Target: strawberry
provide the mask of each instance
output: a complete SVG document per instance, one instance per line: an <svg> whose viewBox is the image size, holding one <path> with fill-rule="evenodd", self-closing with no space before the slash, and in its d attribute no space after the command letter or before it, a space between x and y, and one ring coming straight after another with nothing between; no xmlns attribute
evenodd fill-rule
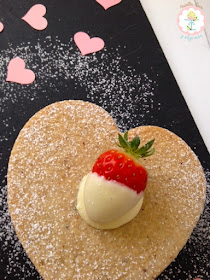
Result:
<svg viewBox="0 0 210 280"><path fill-rule="evenodd" d="M140 143L140 139L137 135L132 141L128 141L128 132L126 132L123 137L119 134L118 136L119 140L119 144L117 144L119 147L124 149L124 152L117 149L113 149L106 152L99 156L94 165L92 171L96 173L100 176L104 176L105 180L113 180L117 182L125 185L138 193L142 192L145 188L147 183L147 171L138 161L139 158L147 157L154 154L155 150L154 148L151 148L154 142L154 139L149 142L143 146L139 148Z"/></svg>

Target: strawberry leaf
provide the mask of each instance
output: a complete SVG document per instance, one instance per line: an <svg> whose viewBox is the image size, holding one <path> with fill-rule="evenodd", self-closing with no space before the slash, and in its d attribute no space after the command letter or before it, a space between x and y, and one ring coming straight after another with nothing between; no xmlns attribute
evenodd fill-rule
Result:
<svg viewBox="0 0 210 280"><path fill-rule="evenodd" d="M132 150L132 151L136 151L138 148L140 144L140 140L138 136L136 136L133 140L129 142L130 146Z"/></svg>
<svg viewBox="0 0 210 280"><path fill-rule="evenodd" d="M149 150L152 146L155 140L154 139L150 141L143 146L139 149L137 151L137 155L138 153L139 157L146 157L150 155L149 152Z"/></svg>
<svg viewBox="0 0 210 280"><path fill-rule="evenodd" d="M153 155L155 152L155 148L152 148L152 149L145 153L142 157L147 157Z"/></svg>
<svg viewBox="0 0 210 280"><path fill-rule="evenodd" d="M128 141L128 131L124 133L124 140L127 141Z"/></svg>
<svg viewBox="0 0 210 280"><path fill-rule="evenodd" d="M126 140L119 134L118 135L118 139L121 147L127 150L128 148L128 144Z"/></svg>
<svg viewBox="0 0 210 280"><path fill-rule="evenodd" d="M125 132L123 136L119 134L118 133L118 137L119 143L116 143L118 147L125 148L123 149L133 157L137 159L138 159L141 157L147 157L152 155L155 153L155 149L153 148L151 148L155 140L156 139L154 139L150 141L140 148L138 148L140 145L140 139L138 136L134 137L131 141L128 141L128 132Z"/></svg>

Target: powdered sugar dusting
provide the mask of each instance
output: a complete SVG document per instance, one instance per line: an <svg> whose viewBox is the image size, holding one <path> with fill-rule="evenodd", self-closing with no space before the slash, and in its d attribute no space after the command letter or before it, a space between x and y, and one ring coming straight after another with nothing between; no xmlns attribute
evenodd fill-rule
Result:
<svg viewBox="0 0 210 280"><path fill-rule="evenodd" d="M10 150L7 143L12 136L17 133L19 128L11 126L11 105L22 104L23 108L21 115L23 119L27 115L23 107L32 104L32 114L37 111L36 103L40 99L44 100L43 105L61 99L77 99L77 89L84 89L84 99L98 104L109 111L117 123L118 127L123 130L143 124L146 115L153 119L153 110L157 110L161 105L154 102L157 85L155 74L152 78L148 73L137 73L135 69L129 66L127 61L120 56L120 46L111 52L105 48L102 52L90 56L82 57L71 39L67 43L62 42L58 37L54 39L48 36L45 41L39 42L33 47L30 42L17 46L10 45L9 49L0 51L1 58L0 63L0 83L4 91L0 93L0 113L4 114L1 123L5 133L0 136L0 144ZM3 177L0 195L0 226L1 230L0 235L1 248L5 256L1 258L1 262L7 262L5 279L11 279L9 275L15 275L16 279L41 279L23 251L22 247L16 235L8 213L7 200L6 173L6 167L2 167L0 173ZM202 269L197 265L201 263L200 259L207 260L208 256L203 251L202 244L206 247L210 228L206 225L209 220L209 200L207 200L204 212L187 246L183 250L192 262L192 271L187 271L175 262L174 266L157 279L177 279L178 275L186 274L186 278L208 276L208 268L205 261ZM36 73L36 80L32 85L24 86L5 82L8 62L18 55L26 61L26 66ZM75 271L82 275L80 264L89 265L92 270L100 269L105 278L109 275L107 269L112 261L107 251L102 254L103 261L100 268L97 259L91 266L83 251L72 259ZM136 277L126 264L137 265L129 252L126 257L119 266L115 265L116 277L124 277L128 272L131 280ZM53 250L53 244L47 244L48 258L52 258ZM5 155L3 148L0 152L0 161ZM35 232L39 227L36 223L32 225ZM87 272L86 279L91 279L92 274ZM85 240L86 236L81 233L80 239ZM206 176L210 179L210 173L207 169ZM59 87L62 83L63 92L59 91ZM196 252L192 252L192 247L196 247ZM75 215L73 209L69 215ZM61 277L65 277L65 265L64 271ZM103 232L104 237L110 233ZM138 257L144 260L143 254ZM74 205L74 201L71 201L70 205ZM19 214L18 207L15 214ZM50 223L48 228L43 230L50 230ZM70 252L64 250L65 255ZM209 185L208 187L208 198L209 196ZM129 250L125 246L124 250Z"/></svg>
<svg viewBox="0 0 210 280"><path fill-rule="evenodd" d="M208 257L209 259L208 253L210 230L210 170L207 169L204 171L207 182L206 198L204 210L198 222L198 223L186 245L180 253L178 257L178 261L175 260L169 267L162 275L157 278L161 280L182 279L189 279L200 278L205 280L210 278L209 270ZM186 271L186 267L189 269L191 266L191 271ZM186 265L185 267L182 263Z"/></svg>
<svg viewBox="0 0 210 280"><path fill-rule="evenodd" d="M5 276L1 275L1 279L31 279L33 276L33 279L43 279L37 274L36 270L31 262L28 258L21 245L16 234L8 211L7 198L7 186L5 185L6 181L6 175L2 182L0 192L0 249L1 247L0 267L4 262L4 275ZM20 278L20 274L25 276L24 278ZM2 168L1 173L2 175Z"/></svg>
<svg viewBox="0 0 210 280"><path fill-rule="evenodd" d="M3 70L0 73L0 80L1 86L5 89L0 100L0 112L6 110L8 103L22 102L20 100L29 100L34 102L40 98L40 92L52 101L53 95L58 94L58 85L63 84L64 92L66 92L66 99L71 98L71 94L77 99L77 87L84 89L85 94L84 98L100 105L105 109L109 111L113 118L116 119L118 126L123 129L133 126L138 126L145 119L145 114L152 117L152 113L153 109L160 106L160 104L155 104L153 100L157 85L155 73L151 78L146 72L138 73L128 63L125 58L123 59L119 53L121 48L120 46L113 50L108 52L106 48L102 52L82 57L71 38L68 43L61 42L59 38L52 38L48 36L45 41L38 41L34 47L28 42L16 47L11 44L9 49L0 51L1 58L0 67ZM36 74L36 80L31 86L19 86L5 82L6 73L8 64L11 59L18 56L26 61L26 66ZM68 92L68 85L71 89L70 83L74 83L74 91L72 94ZM60 95L65 99L64 93L60 91Z"/></svg>
<svg viewBox="0 0 210 280"><path fill-rule="evenodd" d="M75 279L119 279L123 277L130 280L139 277L143 280L150 279L155 276L173 259L184 244L202 208L203 196L203 179L201 169L195 156L183 141L179 140L170 132L163 133L161 129L143 128L142 141L147 142L151 137L150 133L155 133L157 153L143 163L151 176L145 196L145 206L141 213L130 223L118 229L111 231L99 231L89 226L80 218L75 210L77 187L82 177L89 172L97 156L110 147L110 140L114 145L117 133L117 129L109 115L100 108L83 102L61 102L44 109L44 113L40 112L23 128L14 147L9 167L9 193L8 198L11 214L21 241L25 248L44 278ZM194 176L189 172L193 165ZM167 157L163 157L163 151L167 153ZM193 190L189 193L189 184ZM172 137L171 145L167 145ZM200 202L195 201L198 196ZM183 165L181 171L179 165ZM88 266L84 265L88 260Z"/></svg>

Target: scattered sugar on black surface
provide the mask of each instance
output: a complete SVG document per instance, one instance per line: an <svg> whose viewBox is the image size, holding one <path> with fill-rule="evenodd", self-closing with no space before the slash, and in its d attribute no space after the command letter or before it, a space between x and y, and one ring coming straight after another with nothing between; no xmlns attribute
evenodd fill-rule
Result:
<svg viewBox="0 0 210 280"><path fill-rule="evenodd" d="M71 39L68 43L62 43L58 37L53 40L49 35L44 42L37 42L36 46L27 43L17 46L10 45L8 49L0 51L0 86L4 89L0 94L0 122L1 126L0 145L0 160L1 168L0 173L1 181L0 204L0 238L1 252L0 263L5 269L5 274L0 279L41 279L25 253L15 234L8 212L6 178L7 166L3 163L8 162L10 151L19 131L28 119L41 108L53 102L66 99L83 99L98 104L108 111L116 121L119 128L123 130L144 124L146 119L151 124L156 111L160 109L161 104L155 94L157 90L157 74L150 72L140 73L130 66L126 60L121 58L118 49L100 52L89 56L82 57ZM209 186L208 188L208 197L204 212L190 239L177 258L186 259L186 267L179 265L177 261L173 262L169 267L158 279L192 279L199 276L205 280L208 276L207 255L204 249L207 245L209 233ZM11 59L18 56L26 61L26 67L34 71L37 78L33 84L25 86L6 82L7 65ZM206 175L210 184L210 171L206 170ZM189 267L193 268L188 272ZM198 266L202 263L202 267Z"/></svg>
<svg viewBox="0 0 210 280"><path fill-rule="evenodd" d="M152 112L160 106L160 103L154 102L155 94L157 87L156 74L150 71L149 75L147 72L139 73L129 65L126 59L122 59L117 49L108 52L106 48L101 52L87 56L81 56L72 39L67 43L62 43L58 38L52 39L49 35L44 42L38 42L34 47L29 43L24 43L20 46L14 47L11 45L9 49L1 51L0 54L3 58L0 63L1 70L0 77L0 81L2 88L4 88L0 102L0 112L7 110L12 104L25 106L26 105L31 106L38 100L42 99L44 103L65 99L81 99L81 91L85 92L82 98L95 103L109 111L113 118L117 120L118 126L122 129L127 129L144 123L145 115L149 118L154 118ZM36 79L34 83L26 86L5 82L8 64L11 59L18 56L26 61L26 67L34 71L36 75ZM24 109L20 112L24 115Z"/></svg>
<svg viewBox="0 0 210 280"><path fill-rule="evenodd" d="M49 104L60 100L69 99L82 99L96 103L107 109L118 122L118 126L125 129L124 125L131 126L132 122L134 126L140 123L135 124L135 120L144 119L144 114L151 114L151 110L154 108L153 99L155 88L157 84L154 77L148 77L147 73L136 73L135 69L129 66L126 60L121 58L117 49L109 53L105 48L102 53L93 54L89 56L82 57L76 47L72 39L67 43L62 43L58 38L52 39L49 35L44 42L38 41L35 46L30 44L30 42L15 46L11 45L8 49L0 51L1 58L0 63L0 84L2 89L0 101L1 127L0 144L1 142L0 158L0 162L8 162L10 151L19 131L27 120L36 112L43 107ZM6 175L7 169L5 165L1 171L2 184L1 191L1 230L0 239L2 252L1 263L6 268L5 272L4 279L40 279L34 267L28 259L14 231L7 208L7 200ZM25 60L26 67L35 72L36 78L35 82L29 85L20 85L15 83L5 82L7 74L7 66L10 60L18 56ZM141 108L141 117L137 118L133 112ZM83 97L81 92L84 92Z"/></svg>

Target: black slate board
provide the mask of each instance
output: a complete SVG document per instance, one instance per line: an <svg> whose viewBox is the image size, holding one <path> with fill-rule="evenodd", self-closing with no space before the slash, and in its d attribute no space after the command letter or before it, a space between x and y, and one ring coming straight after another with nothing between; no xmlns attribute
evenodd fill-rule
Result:
<svg viewBox="0 0 210 280"><path fill-rule="evenodd" d="M7 165L11 149L20 130L28 119L40 109L47 105L57 101L69 99L82 99L98 104L107 110L115 119L120 129L125 130L136 126L148 124L162 126L174 132L186 141L196 153L202 163L208 181L210 177L209 155L171 71L147 18L138 0L124 0L118 5L113 7L106 11L94 0L72 0L26 1L22 0L16 1L9 0L0 2L0 20L5 24L5 29L0 35L0 179L1 185L0 202L0 280L7 279L42 279L39 275L25 253L14 232L8 212L6 200L7 192L6 183ZM208 276L208 243L207 238L209 234L209 200L207 200L204 212L190 239L175 261L158 277L159 280L168 279L191 279L198 277L207 280ZM26 61L27 67L34 71L36 75L35 83L25 86L13 83L6 83L7 67L9 60L19 55ZM79 31L87 32L91 37L96 36L101 37L105 42L105 49L97 53L83 58L80 54L72 39L74 34ZM48 28L43 31L36 31L21 19L31 6L38 3L46 5L47 9Z"/></svg>

